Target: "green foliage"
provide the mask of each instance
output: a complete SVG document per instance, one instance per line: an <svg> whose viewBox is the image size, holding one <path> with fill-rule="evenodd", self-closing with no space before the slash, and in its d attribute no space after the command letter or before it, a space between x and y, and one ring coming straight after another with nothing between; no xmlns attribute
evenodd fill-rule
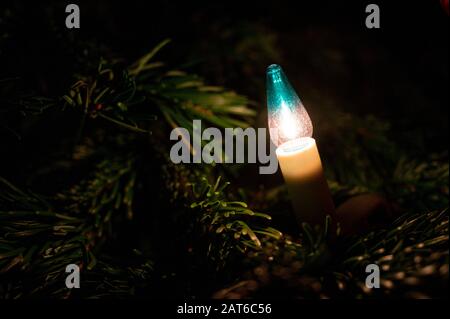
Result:
<svg viewBox="0 0 450 319"><path fill-rule="evenodd" d="M378 192L396 200L404 209L411 209L415 212L425 210L437 210L448 207L448 200L449 192L448 188L449 168L447 159L449 154L425 154L426 159L422 159L423 154L418 153L418 146L412 152L403 148L399 141L393 138L389 122L372 116L362 118L355 115L338 113L331 116L336 119L333 137L334 143L323 147L323 156L326 160L325 165L330 187L337 201L341 202L351 196L369 192ZM352 163L352 169L348 169L348 163ZM421 135L420 130L417 135Z"/></svg>
<svg viewBox="0 0 450 319"><path fill-rule="evenodd" d="M76 216L80 214L91 215L94 221L93 224L98 237L102 237L106 229L110 235L112 232L112 223L117 214L122 211L122 216L132 220L133 214L133 197L136 178L135 159L131 154L128 158L124 159L119 157L106 159L100 162L93 170L93 175L88 178L83 180L66 191L56 195L56 199L60 205L67 211Z"/></svg>
<svg viewBox="0 0 450 319"><path fill-rule="evenodd" d="M425 214L404 214L384 229L352 238L337 238L335 242L324 241L324 233L304 228L304 237L300 244L294 245L288 240L267 245L256 258L254 254L249 255L253 267L243 275L243 279L225 289L217 291L215 296L222 298L243 298L269 296L293 298L377 298L385 296L413 298L421 298L440 297L448 279L448 211L436 211ZM365 268L370 262L380 266L382 289L368 289L365 284L366 275Z"/></svg>
<svg viewBox="0 0 450 319"><path fill-rule="evenodd" d="M252 117L256 115L255 111L248 107L249 101L246 97L218 86L206 85L201 77L191 74L182 70L168 69L163 62L153 62L153 58L157 51L170 41L166 40L157 46L153 50L136 61L129 69L130 74L136 77L137 90L143 93L149 101L157 105L162 115L172 128L181 127L188 129L192 133L192 119L201 119L206 123L220 128L231 127L244 127L248 126Z"/></svg>
<svg viewBox="0 0 450 319"><path fill-rule="evenodd" d="M437 293L446 287L443 282L448 281L448 265L449 261L448 240L448 226L449 218L447 208L443 211L433 211L428 213L404 214L398 218L388 228L378 231L374 231L355 239L350 242L347 250L343 256L342 267L346 269L340 285L355 285L357 289L361 289L357 296L367 295L376 297L382 294L415 298L438 297ZM374 263L380 266L382 276L381 285L384 292L366 288L364 267L370 263ZM427 282L428 289L424 289L420 286Z"/></svg>
<svg viewBox="0 0 450 319"><path fill-rule="evenodd" d="M181 126L192 130L192 119L201 119L218 127L248 126L250 118L257 114L246 105L250 102L244 97L221 87L206 85L201 78L183 71L174 69L168 69L163 62L153 60L158 51L170 41L166 40L158 44L155 48L132 64L129 68L125 69L118 63L101 60L96 74L78 77L77 82L73 84L68 95L62 97L66 105L82 109L84 113L92 118L100 117L131 130L144 133L149 131L149 124L139 126L137 122L146 123L150 120L155 120L160 114L173 128Z"/></svg>
<svg viewBox="0 0 450 319"><path fill-rule="evenodd" d="M146 99L141 95L137 94L136 89L136 84L134 78L129 76L127 70L119 69L112 63L103 60L100 62L96 75L80 76L76 83L72 85L71 89L68 95L63 96L66 105L82 109L85 115L94 118L98 116L128 129L138 132L144 133L148 130L139 127L136 122L137 120L142 121L151 120L155 118L154 114L147 112L143 115L138 112L143 109L148 110L148 108L136 107Z"/></svg>
<svg viewBox="0 0 450 319"><path fill-rule="evenodd" d="M2 179L0 206L0 218L1 222L0 231L0 274L2 278L0 288L1 293L4 298L17 298L22 296L38 294L46 291L56 295L67 292L67 290L61 291L62 285L57 285L61 280L66 265L70 263L84 263L89 266L93 261L87 247L90 245L88 238L79 233L83 225L83 219L53 210L45 201L33 194L24 192ZM23 285L23 289L19 289Z"/></svg>
<svg viewBox="0 0 450 319"><path fill-rule="evenodd" d="M202 78L155 60L156 53L169 42L164 41L128 67L113 59L102 59L97 69L74 75L75 81L62 97L39 97L19 93L12 88L14 81L2 81L2 115L16 112L28 116L40 115L39 120L45 121L49 110L60 112L71 110L82 115L77 143L69 155L71 168L82 164L86 174L62 190L45 196L22 190L1 177L0 187L0 298L15 298L40 296L97 298L133 296L142 289L155 296L160 284L169 276L165 268L189 287L212 266L216 271L220 285L227 281L227 288L213 287L218 297L368 297L386 295L432 296L441 294L447 288L442 282L448 278L448 162L445 154L419 159L401 149L391 137L389 124L374 117L363 118L342 114L333 122L335 140L323 152L331 187L336 203L363 192L380 192L401 207L401 216L382 228L351 238L333 238L329 217L321 228L303 224L298 232L276 220L277 203L288 213L289 202L279 189L262 192L267 214L251 208L218 172L217 167L207 165L187 166L171 164L167 158L168 149L160 137L167 137L171 128L180 126L192 130L192 120L199 118L216 127L248 126L255 114L248 99L224 88L207 85ZM147 203L156 201L149 194L163 192L169 199L167 206L159 207L152 220L162 219L170 228L157 234L182 229L183 233L174 233L169 242L179 243L188 238L194 248L185 252L180 244L178 259L198 261L190 272L170 260L152 258L160 255L152 251L143 253L129 245L116 255L108 250L119 235L121 228L149 213ZM65 265L75 263L83 268L85 289L81 292L70 292L64 287ZM374 293L364 288L365 266L370 262L378 263L386 274L382 283L384 289ZM167 240L148 236L149 250L166 249ZM155 183L152 166L156 166L161 175L157 190L141 189L146 185ZM252 200L251 190L243 189L245 197ZM209 296L210 291L204 291L202 297Z"/></svg>
<svg viewBox="0 0 450 319"><path fill-rule="evenodd" d="M248 208L246 203L239 201L232 201L227 199L224 192L229 182L222 183L220 176L213 185L210 184L204 176L200 181L192 184L192 190L195 198L189 207L195 211L203 233L207 234L208 247L207 252L208 256L220 267L224 266L230 254L237 250L243 253L249 250L260 250L265 240L272 238L279 240L282 236L281 232L271 227L263 225L263 221L271 221L271 216L267 214L256 212Z"/></svg>
<svg viewBox="0 0 450 319"><path fill-rule="evenodd" d="M428 161L419 161L414 159L410 159L409 156L402 156L398 161L392 179L393 181L388 190L389 194L395 194L396 198L402 206L408 207L420 211L434 210L443 208L448 206L449 189L448 185L449 177L449 164L445 156L436 154L430 154Z"/></svg>
<svg viewBox="0 0 450 319"><path fill-rule="evenodd" d="M204 85L200 78L181 71L167 71L161 62L149 62L166 40L128 69L115 62L101 61L97 70L88 75L76 75L76 81L70 88L69 93L59 98L28 96L16 92L10 81L3 81L6 98L1 109L6 114L17 112L30 116L41 115L44 120L47 110L63 111L73 109L83 114L77 144L73 150L70 163L89 167L90 173L65 190L45 197L22 191L2 178L0 210L1 225L0 230L0 274L3 278L0 288L1 298L16 298L29 296L48 295L67 298L70 294L64 286L65 266L73 262L83 268L88 289L83 297L126 296L134 293L136 287L146 283L153 268L153 263L143 256L138 263L126 266L114 265L101 261L103 248L107 241L114 238L114 225L133 218L134 195L136 187L137 170L136 161L141 155L124 146L136 142L137 138L129 137L123 138L121 130L113 130L114 126L136 133L149 133L157 115L162 114L170 125L182 125L177 122L180 118L173 111L183 115L186 121L190 121L200 112L207 114L205 120L226 126L239 124L248 125L234 117L241 115L248 118L254 112L246 107L247 99L223 88ZM97 136L82 138L87 119L96 120L100 118L112 122L113 127L107 127L110 137L105 139L103 127ZM92 143L104 143L94 151ZM164 153L159 145L155 150ZM23 282L27 287L21 289Z"/></svg>

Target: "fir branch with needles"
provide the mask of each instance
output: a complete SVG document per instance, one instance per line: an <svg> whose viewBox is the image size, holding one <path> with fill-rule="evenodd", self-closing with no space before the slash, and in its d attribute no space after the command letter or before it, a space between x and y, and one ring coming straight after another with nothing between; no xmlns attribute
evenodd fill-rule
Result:
<svg viewBox="0 0 450 319"><path fill-rule="evenodd" d="M237 193L216 165L185 166L168 163L166 145L157 139L168 135L172 128L183 127L192 131L192 119L200 119L215 127L247 127L256 115L251 100L228 89L208 85L202 78L181 68L174 68L156 58L170 41L166 40L130 65L111 59L101 59L97 69L69 75L74 83L61 97L42 97L20 93L10 88L16 81L0 81L2 115L17 113L45 121L49 110L63 111L71 109L82 115L78 139L71 158L77 158L86 138L92 142L91 148L102 149L84 169L85 177L55 194L43 196L29 190L25 191L0 177L0 299L38 296L102 298L110 296L129 297L142 288L156 295L159 287L152 284L169 276L167 268L191 287L197 283L189 275L203 276L208 264L212 266L220 280L211 284L229 282L223 290L215 285L216 296L237 298L279 296L309 298L349 297L370 298L382 296L438 297L447 292L448 270L448 154L430 155L424 160L407 153L390 137L390 123L371 116L366 118L340 114L333 123L335 142L328 150L324 149L327 171L335 201L341 201L361 193L380 192L401 206L401 215L390 223L364 234L330 240L330 219L326 217L322 228L303 224L298 233L285 231L286 225L274 223L275 207L268 199L270 191L262 192L265 209L256 209ZM104 248L114 237L119 226L146 213L135 208L136 196L143 203L153 202L146 189L139 195L139 178L149 178L137 163L148 158L141 145L148 146L155 158L146 166L159 165L162 192L168 199L166 210L154 214L165 221L174 235L173 242L181 244L179 250L197 262L186 276L185 265L170 264L163 258L155 260L128 246L126 255L138 260L123 263L123 256L107 256ZM80 293L68 292L64 285L65 266L70 263L81 265L87 289ZM369 263L379 264L383 272L383 291L369 291L364 287L365 267ZM166 228L155 235L150 246L164 250ZM273 194L289 214L287 196L279 196L282 190ZM94 123L92 130L85 130L88 120ZM110 136L107 144L99 135ZM251 199L250 189L244 192Z"/></svg>

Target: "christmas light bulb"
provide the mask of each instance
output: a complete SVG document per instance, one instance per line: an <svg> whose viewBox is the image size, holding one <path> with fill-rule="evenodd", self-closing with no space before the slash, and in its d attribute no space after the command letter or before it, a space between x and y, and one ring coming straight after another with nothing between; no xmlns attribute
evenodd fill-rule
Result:
<svg viewBox="0 0 450 319"><path fill-rule="evenodd" d="M282 69L279 65L273 64L267 68L266 79L267 96L268 118L269 129L272 142L278 147L282 147L287 150L300 147L302 144L298 140L304 137L312 137L313 129L310 118L300 99L292 87Z"/></svg>

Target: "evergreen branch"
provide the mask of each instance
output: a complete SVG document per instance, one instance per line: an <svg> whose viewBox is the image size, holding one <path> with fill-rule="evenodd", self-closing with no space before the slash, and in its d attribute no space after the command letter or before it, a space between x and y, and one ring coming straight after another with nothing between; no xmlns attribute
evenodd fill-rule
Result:
<svg viewBox="0 0 450 319"><path fill-rule="evenodd" d="M136 126L137 125L131 125L120 121L110 117L102 113L99 113L98 116L107 120L118 125L135 132L142 133L149 133L149 132Z"/></svg>
<svg viewBox="0 0 450 319"><path fill-rule="evenodd" d="M159 65L155 64L149 64L149 62L158 51L159 51L172 40L168 39L165 39L155 47L148 53L146 54L131 65L129 69L130 70L130 74L135 76L139 74L140 72L148 70Z"/></svg>
<svg viewBox="0 0 450 319"><path fill-rule="evenodd" d="M197 181L189 184L192 188L193 200L189 207L195 211L198 219L198 222L209 244L207 250L207 254L216 264L217 268L223 267L226 263L230 255L235 251L245 253L250 250L260 250L266 241L273 240L279 240L284 236L281 232L271 227L266 226L267 222L271 220L271 216L263 213L256 212L248 208L246 203L227 199L225 194L225 190L229 183L222 183L220 176L214 184L210 184L204 176Z"/></svg>
<svg viewBox="0 0 450 319"><path fill-rule="evenodd" d="M0 298L16 298L31 295L38 295L44 291L52 293L56 293L51 287L60 285L64 283L62 279L66 265L73 263L80 265L91 265L94 256L90 253L91 240L82 233L87 231L84 224L84 220L61 212L55 211L48 207L42 202L36 200L34 195L28 194L15 188L13 194L6 189L0 193L10 195L1 197L0 206ZM16 201L9 200L15 195L19 195L14 197Z"/></svg>
<svg viewBox="0 0 450 319"><path fill-rule="evenodd" d="M257 254L250 252L248 261L254 268L244 275L245 280L216 292L214 297L221 298L278 297L282 296L308 298L339 298L346 297L355 298L392 297L427 298L440 295L448 289L449 256L448 249L448 210L441 211L435 211L425 214L417 214L405 213L385 229L350 239L340 238L333 250L337 253L332 254L325 241L326 234L303 227L303 238L296 246L289 240L272 242ZM368 264L380 265L381 289L369 289L365 283L367 275L365 269Z"/></svg>
<svg viewBox="0 0 450 319"><path fill-rule="evenodd" d="M138 123L144 123L149 120L154 120L159 113L166 119L170 118L169 126L181 126L191 129L193 119L202 119L218 127L245 127L249 125L249 119L255 116L256 112L247 106L250 102L244 97L221 87L207 86L200 77L177 70L165 70L164 63L151 61L154 56L170 40L165 40L158 45L150 52L126 69L117 64L101 60L96 74L78 77L68 94L62 97L63 105L80 108L90 118L100 117L120 126L137 132L148 132L151 128L139 126Z"/></svg>
<svg viewBox="0 0 450 319"><path fill-rule="evenodd" d="M131 157L125 160L117 158L112 161L106 160L98 164L93 175L68 190L57 195L52 200L51 206L35 195L24 192L3 179L0 194L0 275L3 279L0 288L1 298L16 298L31 295L35 296L44 295L67 297L71 292L64 286L65 268L68 264L76 264L90 272L95 268L97 261L93 251L98 251L101 244L106 238L111 236L112 220L117 217L117 211L124 209L126 218L132 218L133 193L136 176L133 167L135 158ZM24 286L21 290L20 283Z"/></svg>
<svg viewBox="0 0 450 319"><path fill-rule="evenodd" d="M103 60L100 63L96 74L79 77L76 83L73 84L69 94L62 97L65 106L69 106L81 109L85 115L93 119L98 116L122 127L138 132L149 132L148 128L145 129L139 126L137 122L144 124L148 121L155 119L155 114L150 107L141 104L145 101L145 97L137 92L134 78L129 75L127 71L118 65L109 63Z"/></svg>
<svg viewBox="0 0 450 319"><path fill-rule="evenodd" d="M403 214L387 229L370 233L349 243L349 248L345 255L342 265L346 265L347 279L351 272L352 285L360 290L360 294L371 296L377 296L381 294L398 295L415 298L433 297L435 293L439 293L444 289L448 289L444 283L448 281L448 266L449 262L448 241L448 209L441 211L435 211L423 214ZM378 264L380 268L382 289L368 289L365 285L365 266L370 263ZM435 286L436 291L426 288ZM427 281L427 286L420 285Z"/></svg>
<svg viewBox="0 0 450 319"><path fill-rule="evenodd" d="M420 161L401 156L393 173L392 183L388 184L388 192L398 200L402 206L419 211L424 210L431 210L440 209L449 205L449 189L448 185L449 177L449 164L445 157L435 154L431 154L428 161Z"/></svg>
<svg viewBox="0 0 450 319"><path fill-rule="evenodd" d="M101 238L105 229L111 234L111 226L112 220L119 210L124 210L124 217L131 219L133 215L133 207L134 187L136 179L135 164L135 158L131 156L127 158L118 157L101 161L94 170L93 175L75 185L67 191L57 194L56 199L59 205L63 207L68 211L76 215L81 213L93 215L94 220L94 224L97 229L98 235Z"/></svg>

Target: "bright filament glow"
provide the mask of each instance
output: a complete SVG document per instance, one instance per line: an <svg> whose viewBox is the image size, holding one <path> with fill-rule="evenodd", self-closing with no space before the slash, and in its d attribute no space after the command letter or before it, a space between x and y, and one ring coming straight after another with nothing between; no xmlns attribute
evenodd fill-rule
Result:
<svg viewBox="0 0 450 319"><path fill-rule="evenodd" d="M284 102L283 102L281 107L280 116L280 124L282 135L291 140L297 138L299 135L299 126L291 112Z"/></svg>
<svg viewBox="0 0 450 319"><path fill-rule="evenodd" d="M285 143L290 142L305 137L312 137L313 127L308 114L305 108L284 74L280 66L276 65L270 65L267 70L267 95L268 115L270 136L274 144L278 147Z"/></svg>

